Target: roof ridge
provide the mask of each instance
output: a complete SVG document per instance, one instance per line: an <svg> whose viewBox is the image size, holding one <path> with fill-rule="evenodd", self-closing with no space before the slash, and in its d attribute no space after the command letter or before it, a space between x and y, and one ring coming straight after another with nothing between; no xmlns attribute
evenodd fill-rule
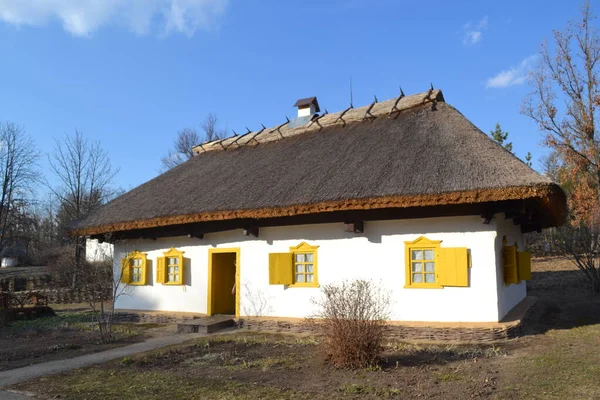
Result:
<svg viewBox="0 0 600 400"><path fill-rule="evenodd" d="M232 149L240 147L251 146L273 141L310 132L318 131L327 127L340 125L344 127L347 123L373 119L383 116L389 117L400 112L432 102L445 102L441 89L431 89L426 92L405 96L402 93L399 97L379 102L374 102L368 105L357 108L351 107L345 110L334 113L324 114L312 119L304 125L292 128L287 127L289 122L270 128L265 128L239 136L234 136L203 143L193 147L194 156L205 152Z"/></svg>

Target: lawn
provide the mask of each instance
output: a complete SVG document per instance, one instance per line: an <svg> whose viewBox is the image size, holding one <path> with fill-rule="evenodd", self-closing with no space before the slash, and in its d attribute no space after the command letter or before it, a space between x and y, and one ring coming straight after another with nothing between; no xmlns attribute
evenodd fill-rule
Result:
<svg viewBox="0 0 600 400"><path fill-rule="evenodd" d="M341 370L329 367L316 341L308 336L241 332L217 336L131 357L53 377L44 378L17 385L14 389L33 392L49 398L76 399L250 399L430 398L435 399L457 398L526 399L600 399L600 298L586 292L585 283L569 263L554 259L536 261L530 294L540 298L531 315L522 338L506 342L483 345L416 344L388 342L379 366L355 371Z"/></svg>
<svg viewBox="0 0 600 400"><path fill-rule="evenodd" d="M50 316L29 320L14 321L8 327L0 328L0 371L53 360L70 358L89 353L105 350L143 340L147 337L146 331L155 325L131 324L125 324L115 325L115 339L109 343L100 343L98 331L92 332L92 315L90 311L64 307L64 310L56 312L56 316Z"/></svg>

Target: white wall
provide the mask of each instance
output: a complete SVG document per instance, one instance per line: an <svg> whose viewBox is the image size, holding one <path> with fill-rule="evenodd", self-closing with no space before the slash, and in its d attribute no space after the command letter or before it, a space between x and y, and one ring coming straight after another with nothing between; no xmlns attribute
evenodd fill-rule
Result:
<svg viewBox="0 0 600 400"><path fill-rule="evenodd" d="M513 245L516 241L519 251L525 251L524 240L519 226L514 224L512 219L505 219L504 214L500 214L495 217L498 233L495 244L497 264L497 282L498 298L499 318L502 319L509 311L526 297L526 282L522 281L517 284L513 284L506 286L504 283L502 255L502 242L503 236L506 236L507 244Z"/></svg>
<svg viewBox="0 0 600 400"><path fill-rule="evenodd" d="M446 217L448 218L380 221L365 222L365 234L345 233L343 223L261 228L259 238L242 236L242 229L205 235L203 240L184 237L149 240L130 241L115 246L115 266L127 251L139 250L147 253L149 262L148 286L128 288L131 292L117 300L117 308L127 309L175 311L207 313L208 248L240 247L241 268L240 303L241 315L253 315L304 318L313 312L310 299L320 294L319 288L294 288L268 284L268 254L272 252L288 252L290 247L305 241L311 245L318 245L318 280L321 285L338 282L345 279L364 278L378 281L392 291L391 320L406 321L478 322L499 321L498 275L498 242L495 218L490 225L483 225L480 217ZM440 289L405 289L405 241L414 240L420 236L442 241L442 247L468 247L471 253L470 287L447 287ZM185 252L186 273L183 286L168 286L155 283L155 261L172 246ZM502 307L511 305L507 300Z"/></svg>
<svg viewBox="0 0 600 400"><path fill-rule="evenodd" d="M114 250L114 246L107 242L101 243L96 239L86 239L86 260L94 262L95 261L103 261L111 259L113 255Z"/></svg>

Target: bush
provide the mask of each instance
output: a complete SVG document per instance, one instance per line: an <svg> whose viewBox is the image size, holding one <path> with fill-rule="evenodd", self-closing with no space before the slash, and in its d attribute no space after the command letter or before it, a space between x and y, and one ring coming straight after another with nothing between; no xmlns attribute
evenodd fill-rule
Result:
<svg viewBox="0 0 600 400"><path fill-rule="evenodd" d="M328 359L335 367L354 368L364 368L375 365L381 350L386 328L386 321L389 317L389 309L390 297L389 293L371 281L361 280L345 281L338 285L325 285L322 289L322 296L312 301L317 308L317 312L309 321L322 337L322 342L327 352Z"/></svg>

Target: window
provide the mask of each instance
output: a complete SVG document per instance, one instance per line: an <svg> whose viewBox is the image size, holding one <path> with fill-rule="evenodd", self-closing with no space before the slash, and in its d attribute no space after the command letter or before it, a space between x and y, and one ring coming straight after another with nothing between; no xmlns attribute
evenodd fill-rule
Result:
<svg viewBox="0 0 600 400"><path fill-rule="evenodd" d="M120 282L131 285L146 285L146 264L147 262L146 253L142 253L138 251L131 252L121 260L121 266L122 272Z"/></svg>
<svg viewBox="0 0 600 400"><path fill-rule="evenodd" d="M131 283L141 283L143 278L143 269L142 260L139 258L135 258L130 260L131 268Z"/></svg>
<svg viewBox="0 0 600 400"><path fill-rule="evenodd" d="M298 245L290 248L290 253L269 253L269 283L273 285L283 284L292 287L318 287L318 254L317 252L318 246L312 246L304 242Z"/></svg>
<svg viewBox="0 0 600 400"><path fill-rule="evenodd" d="M441 241L432 241L420 236L420 238L412 242L406 242L406 257L408 261L406 287L426 287L437 288L441 287L439 279L438 262L437 258L439 251Z"/></svg>
<svg viewBox="0 0 600 400"><path fill-rule="evenodd" d="M317 250L318 246L311 246L304 242L299 245L290 248L290 252L292 252L293 256L294 272L293 277L293 286L318 286L317 279Z"/></svg>
<svg viewBox="0 0 600 400"><path fill-rule="evenodd" d="M167 260L167 283L172 283L181 281L180 280L180 269L179 258L177 257L168 257Z"/></svg>
<svg viewBox="0 0 600 400"><path fill-rule="evenodd" d="M507 245L506 237L503 237L502 245L503 265L504 285L516 284L524 280L531 280L531 256L529 252L524 252L518 251L517 245Z"/></svg>
<svg viewBox="0 0 600 400"><path fill-rule="evenodd" d="M470 266L468 252L467 248L441 248L441 241L435 241L422 237L417 239L409 242L405 242L406 262L406 275L405 288L442 288L446 286L453 286L464 287L469 286L469 274L468 269Z"/></svg>
<svg viewBox="0 0 600 400"><path fill-rule="evenodd" d="M411 251L411 283L421 283L434 284L436 283L435 264L435 249L419 249L413 248Z"/></svg>
<svg viewBox="0 0 600 400"><path fill-rule="evenodd" d="M163 253L165 257L158 257L157 262L157 283L161 283L167 285L183 285L184 265L183 251L180 251L172 247L169 251Z"/></svg>

